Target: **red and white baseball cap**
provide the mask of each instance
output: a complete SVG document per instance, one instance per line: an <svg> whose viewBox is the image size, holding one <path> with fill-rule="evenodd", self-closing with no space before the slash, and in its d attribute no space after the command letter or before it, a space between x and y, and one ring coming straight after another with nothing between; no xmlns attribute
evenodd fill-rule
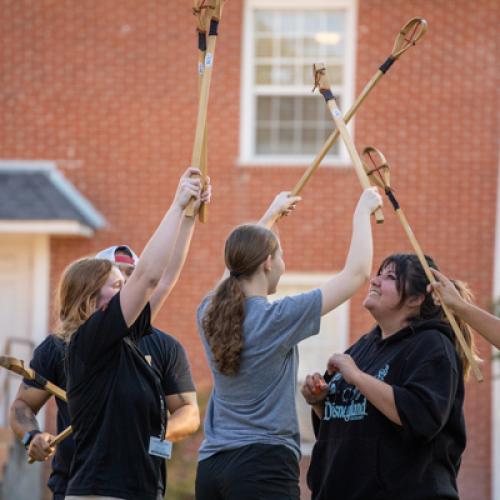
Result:
<svg viewBox="0 0 500 500"><path fill-rule="evenodd" d="M129 246L125 245L118 245L109 247L99 252L95 256L95 258L108 260L114 263L119 264L124 264L134 266L136 266L139 260L138 256L137 256ZM116 254L117 252L123 252L117 256Z"/></svg>

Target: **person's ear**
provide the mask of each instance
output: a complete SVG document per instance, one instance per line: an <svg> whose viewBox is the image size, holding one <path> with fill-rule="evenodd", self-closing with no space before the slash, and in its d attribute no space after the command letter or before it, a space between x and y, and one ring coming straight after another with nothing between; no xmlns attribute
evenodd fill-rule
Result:
<svg viewBox="0 0 500 500"><path fill-rule="evenodd" d="M419 308L421 306L425 299L425 295L423 294L419 294L419 295L407 298L407 305L411 307Z"/></svg>
<svg viewBox="0 0 500 500"><path fill-rule="evenodd" d="M270 271L272 267L272 255L268 255L263 264L263 267L264 271Z"/></svg>

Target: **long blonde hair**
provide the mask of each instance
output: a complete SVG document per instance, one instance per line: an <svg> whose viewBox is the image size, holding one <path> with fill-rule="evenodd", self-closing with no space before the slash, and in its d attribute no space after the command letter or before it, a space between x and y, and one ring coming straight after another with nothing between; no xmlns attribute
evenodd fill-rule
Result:
<svg viewBox="0 0 500 500"><path fill-rule="evenodd" d="M58 319L54 334L69 343L71 336L97 309L100 291L106 282L114 265L108 260L92 258L82 258L72 263L64 270L58 286L56 300L57 315Z"/></svg>

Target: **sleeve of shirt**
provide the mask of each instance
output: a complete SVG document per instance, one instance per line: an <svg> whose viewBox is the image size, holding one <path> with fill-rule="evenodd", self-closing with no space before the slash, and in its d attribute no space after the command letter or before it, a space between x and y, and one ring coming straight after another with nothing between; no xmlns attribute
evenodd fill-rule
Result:
<svg viewBox="0 0 500 500"><path fill-rule="evenodd" d="M408 432L417 437L430 440L441 430L447 421L453 406L461 374L453 357L444 352L442 356L432 358L426 361L416 360L410 365L416 367L407 376L403 383L393 386L396 407L404 429Z"/></svg>
<svg viewBox="0 0 500 500"><path fill-rule="evenodd" d="M272 306L273 319L276 326L276 333L282 337L285 347L290 348L307 338L318 333L320 328L322 300L321 290L317 289L308 292L291 296L287 296L273 303Z"/></svg>
<svg viewBox="0 0 500 500"><path fill-rule="evenodd" d="M128 328L122 313L120 302L120 294L118 293L111 300L106 307L95 312L77 331L73 336L70 343L70 351L77 352L84 363L90 363L94 360L98 359L110 351L124 338L128 336L140 336L144 330L150 325L150 307L148 303L132 326Z"/></svg>
<svg viewBox="0 0 500 500"><path fill-rule="evenodd" d="M170 337L171 346L167 354L168 358L165 361L166 370L162 375L162 383L164 390L165 396L187 392L195 392L195 386L193 381L189 363L185 350L181 344L175 338Z"/></svg>
<svg viewBox="0 0 500 500"><path fill-rule="evenodd" d="M51 345L54 341L51 336L47 336L36 348L33 353L33 357L30 361L29 366L39 375L52 383L57 384L57 366L59 361L56 357L58 351ZM43 389L43 387L34 380L29 380L24 378L23 382L25 385L39 389Z"/></svg>

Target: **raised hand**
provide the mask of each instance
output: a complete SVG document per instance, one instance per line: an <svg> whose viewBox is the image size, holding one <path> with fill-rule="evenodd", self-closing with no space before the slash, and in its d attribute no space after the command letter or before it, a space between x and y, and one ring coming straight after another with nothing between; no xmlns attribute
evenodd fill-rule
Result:
<svg viewBox="0 0 500 500"><path fill-rule="evenodd" d="M199 204L202 185L201 176L200 178L201 173L199 168L189 167L181 177L178 186L175 196L174 203L178 205L183 210L188 205L191 198L195 198Z"/></svg>
<svg viewBox="0 0 500 500"><path fill-rule="evenodd" d="M289 215L296 208L296 204L302 199L300 196L292 196L290 191L285 192L280 192L275 198L262 218L260 222L268 227L273 225L275 221L279 219L280 217Z"/></svg>
<svg viewBox="0 0 500 500"><path fill-rule="evenodd" d="M442 301L447 306L449 306L454 312L463 301L459 294L459 293L452 281L440 272L435 269L431 268L431 270L435 277L436 281L428 285L427 290L432 293L432 296L436 305L441 305Z"/></svg>
<svg viewBox="0 0 500 500"><path fill-rule="evenodd" d="M381 196L378 191L377 187L372 186L363 190L356 207L356 212L362 211L371 214L377 209L383 206L383 200Z"/></svg>

